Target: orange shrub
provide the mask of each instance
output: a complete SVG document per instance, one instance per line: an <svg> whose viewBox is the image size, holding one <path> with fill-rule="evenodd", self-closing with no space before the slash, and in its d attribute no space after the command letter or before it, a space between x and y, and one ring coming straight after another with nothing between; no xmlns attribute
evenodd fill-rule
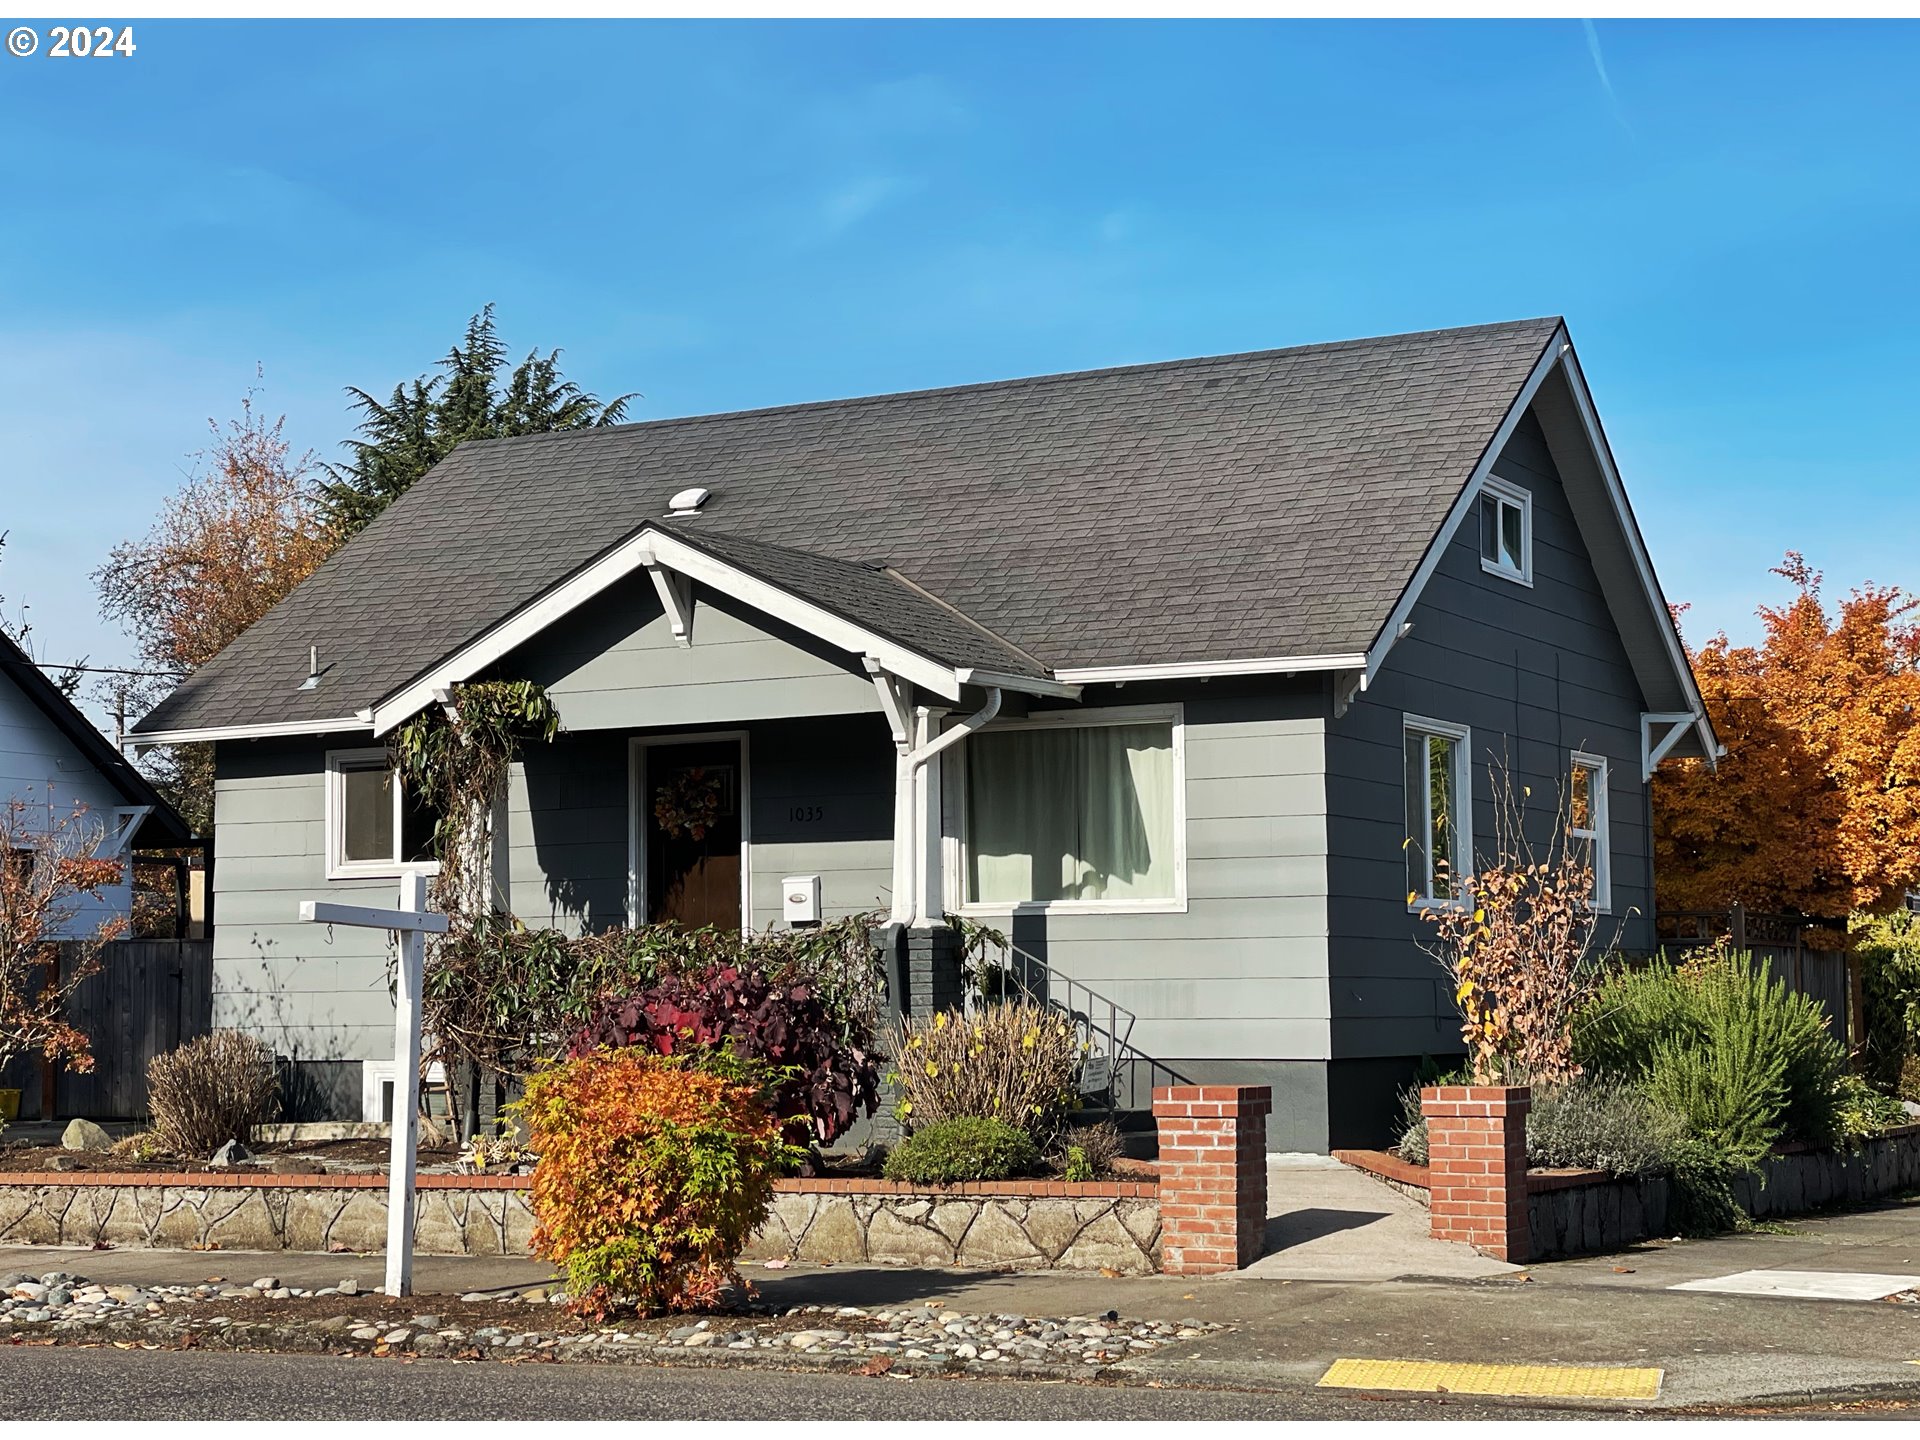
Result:
<svg viewBox="0 0 1920 1440"><path fill-rule="evenodd" d="M631 1303L643 1309L684 1309L710 1302L736 1275L733 1263L771 1208L774 1178L798 1163L804 1153L782 1140L781 1125L761 1101L762 1087L723 1057L710 1057L710 1069L695 1068L687 1059L626 1049L596 1052L541 1071L529 1081L521 1108L539 1158L531 1189L535 1253L565 1267L577 1308L601 1315L614 1303Z"/></svg>

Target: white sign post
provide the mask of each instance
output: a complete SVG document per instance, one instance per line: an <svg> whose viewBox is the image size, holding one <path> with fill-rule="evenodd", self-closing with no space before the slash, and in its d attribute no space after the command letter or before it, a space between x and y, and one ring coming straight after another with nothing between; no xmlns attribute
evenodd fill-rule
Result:
<svg viewBox="0 0 1920 1440"><path fill-rule="evenodd" d="M425 911L425 877L415 872L401 877L399 910L342 905L324 901L302 901L298 910L302 921L393 931L400 936L395 1036L395 1069L390 1159L389 1208L384 1292L390 1296L411 1295L422 1029L421 1010L425 933L446 933L448 916Z"/></svg>

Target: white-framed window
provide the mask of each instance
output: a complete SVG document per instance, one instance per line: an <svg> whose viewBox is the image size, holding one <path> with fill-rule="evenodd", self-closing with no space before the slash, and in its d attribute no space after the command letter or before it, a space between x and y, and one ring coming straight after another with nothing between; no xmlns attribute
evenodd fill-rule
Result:
<svg viewBox="0 0 1920 1440"><path fill-rule="evenodd" d="M1403 723L1406 881L1409 910L1463 901L1464 884L1471 871L1472 839L1471 787L1468 760L1470 745L1469 727L1407 714Z"/></svg>
<svg viewBox="0 0 1920 1440"><path fill-rule="evenodd" d="M1605 757L1576 751L1571 754L1569 778L1569 833L1577 854L1589 865L1593 873L1592 908L1598 912L1610 911L1610 830L1608 818L1608 763Z"/></svg>
<svg viewBox="0 0 1920 1440"><path fill-rule="evenodd" d="M329 879L396 877L409 871L438 872L432 849L433 818L424 808L409 804L385 748L328 751L326 758L326 830Z"/></svg>
<svg viewBox="0 0 1920 1440"><path fill-rule="evenodd" d="M1532 551L1531 495L1523 488L1495 477L1489 477L1482 483L1479 503L1481 564L1484 571L1530 586L1533 582Z"/></svg>
<svg viewBox="0 0 1920 1440"><path fill-rule="evenodd" d="M1186 909L1184 707L1172 705L1042 713L1023 720L990 724L952 751L943 786L957 833L949 869L949 894L962 912L1005 913L1016 911L1178 912Z"/></svg>

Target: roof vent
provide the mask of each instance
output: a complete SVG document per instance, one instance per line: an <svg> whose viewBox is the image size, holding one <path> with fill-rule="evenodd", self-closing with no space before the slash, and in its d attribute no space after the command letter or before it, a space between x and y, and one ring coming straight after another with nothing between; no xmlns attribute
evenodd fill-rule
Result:
<svg viewBox="0 0 1920 1440"><path fill-rule="evenodd" d="M309 653L309 674L298 689L302 691L310 691L318 688L321 678L321 671L318 658L317 646L310 646Z"/></svg>
<svg viewBox="0 0 1920 1440"><path fill-rule="evenodd" d="M710 497L710 490L703 487L692 487L681 490L670 498L670 515L680 516L697 514Z"/></svg>

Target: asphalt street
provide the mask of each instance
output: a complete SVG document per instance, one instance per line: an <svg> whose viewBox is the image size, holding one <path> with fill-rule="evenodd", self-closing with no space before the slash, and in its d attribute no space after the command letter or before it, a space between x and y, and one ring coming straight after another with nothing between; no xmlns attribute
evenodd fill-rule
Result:
<svg viewBox="0 0 1920 1440"><path fill-rule="evenodd" d="M1327 1391L1267 1392L1162 1389L988 1380L864 1378L738 1370L380 1360L298 1355L145 1352L63 1347L13 1347L0 1358L0 1413L10 1421L160 1420L759 1420L791 1416L811 1421L1441 1419L1565 1418L1587 1412L1436 1397L1381 1400ZM1807 1415L1903 1418L1902 1412L1821 1405Z"/></svg>

